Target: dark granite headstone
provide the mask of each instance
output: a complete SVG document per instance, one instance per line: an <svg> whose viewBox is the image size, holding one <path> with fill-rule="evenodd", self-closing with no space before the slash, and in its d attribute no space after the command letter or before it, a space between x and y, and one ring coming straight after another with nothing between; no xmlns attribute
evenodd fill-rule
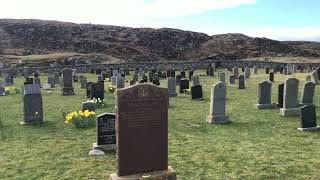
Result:
<svg viewBox="0 0 320 180"><path fill-rule="evenodd" d="M269 75L269 80L270 82L274 82L274 73L272 71Z"/></svg>
<svg viewBox="0 0 320 180"><path fill-rule="evenodd" d="M96 104L92 102L83 102L81 106L81 110L83 111L87 110L96 112L94 111L96 111Z"/></svg>
<svg viewBox="0 0 320 180"><path fill-rule="evenodd" d="M245 89L245 79L243 75L240 75L239 78L239 82L238 89Z"/></svg>
<svg viewBox="0 0 320 180"><path fill-rule="evenodd" d="M301 107L300 123L300 127L303 128L308 128L317 127L316 116L315 106L310 106L309 105Z"/></svg>
<svg viewBox="0 0 320 180"><path fill-rule="evenodd" d="M37 84L28 84L23 86L23 95L22 100L23 118L21 124L32 124L41 122L45 121L43 119L43 110L42 97L40 91L40 86Z"/></svg>
<svg viewBox="0 0 320 180"><path fill-rule="evenodd" d="M177 75L176 78L176 85L179 85L181 81L182 78L181 75Z"/></svg>
<svg viewBox="0 0 320 180"><path fill-rule="evenodd" d="M168 90L165 88L160 88L150 84L138 84L127 88L116 90L116 108L117 118L116 122L117 152L117 176L123 176L141 173L146 173L156 171L163 171L168 169L168 105L169 101Z"/></svg>
<svg viewBox="0 0 320 180"><path fill-rule="evenodd" d="M230 78L229 81L230 84L235 84L235 76L232 75L228 78Z"/></svg>
<svg viewBox="0 0 320 180"><path fill-rule="evenodd" d="M96 135L97 139L96 144L99 149L100 146L103 150L104 149L103 146L111 146L113 147L109 147L113 149L115 147L116 143L116 132L115 128L116 118L115 114L111 113L104 113L97 116L96 131L97 134Z"/></svg>
<svg viewBox="0 0 320 180"><path fill-rule="evenodd" d="M87 90L86 97L89 98L90 98L91 94L92 84L95 84L92 82L87 82L87 87L86 85Z"/></svg>
<svg viewBox="0 0 320 180"><path fill-rule="evenodd" d="M68 68L62 70L62 79L61 83L62 89L62 95L74 95L73 81L72 78L72 70Z"/></svg>
<svg viewBox="0 0 320 180"><path fill-rule="evenodd" d="M193 76L194 71L189 71L189 76L188 77L190 82L192 76Z"/></svg>
<svg viewBox="0 0 320 180"><path fill-rule="evenodd" d="M186 79L182 79L180 82L180 91L178 92L183 93L185 92L185 90L189 89L189 80Z"/></svg>
<svg viewBox="0 0 320 180"><path fill-rule="evenodd" d="M96 99L104 100L104 84L102 83L98 83L100 82L91 84L90 98L93 99L95 98Z"/></svg>
<svg viewBox="0 0 320 180"><path fill-rule="evenodd" d="M191 89L191 96L192 100L199 100L203 99L203 97L202 86L200 85L195 85L197 86L192 86Z"/></svg>
<svg viewBox="0 0 320 180"><path fill-rule="evenodd" d="M284 83L280 84L278 86L278 102L277 107L279 108L283 108L283 104L284 90Z"/></svg>

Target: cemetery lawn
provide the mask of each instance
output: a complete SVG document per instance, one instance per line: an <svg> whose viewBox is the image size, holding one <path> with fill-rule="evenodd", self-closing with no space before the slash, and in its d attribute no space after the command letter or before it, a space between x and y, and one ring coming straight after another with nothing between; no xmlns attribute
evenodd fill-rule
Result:
<svg viewBox="0 0 320 180"><path fill-rule="evenodd" d="M246 89L238 90L236 85L227 85L227 113L233 123L226 125L212 125L205 122L205 117L209 114L210 90L213 83L217 82L217 77L200 76L200 81L203 86L205 101L191 101L190 95L179 95L170 99L169 116L169 163L177 172L177 179L318 179L320 172L320 132L301 132L296 129L299 125L298 117L285 118L280 116L278 109L270 110L259 110L255 109L258 82L269 79L263 70L259 70L259 75L252 75L246 83ZM80 83L74 83L76 96L61 96L60 86L53 89L51 95L42 89L44 107L45 125L21 126L21 94L11 94L0 98L0 115L8 135L7 139L0 142L0 179L107 179L111 173L116 172L116 153L109 153L105 156L95 157L89 157L88 153L96 139L95 128L87 129L77 129L69 124L65 124L61 112L79 110L81 102L86 100L85 95L86 91L80 88ZM114 112L114 93L106 92L106 107L97 110L98 114L105 112ZM284 75L275 74L275 82L272 87L273 93L272 98L273 102L277 102L277 85L286 79ZM300 95L306 74L305 72L294 75L300 80L299 89ZM320 86L317 86L314 99L316 105L320 106ZM20 88L24 80L23 78L15 78L15 86ZM86 74L88 81L96 81L96 75ZM41 83L47 82L47 76L41 76ZM167 87L167 80L161 80L161 86ZM205 74L205 71L197 70L194 74ZM317 112L318 125L320 118L320 107ZM225 78L228 82L229 73L228 71ZM132 80L132 75L127 78Z"/></svg>

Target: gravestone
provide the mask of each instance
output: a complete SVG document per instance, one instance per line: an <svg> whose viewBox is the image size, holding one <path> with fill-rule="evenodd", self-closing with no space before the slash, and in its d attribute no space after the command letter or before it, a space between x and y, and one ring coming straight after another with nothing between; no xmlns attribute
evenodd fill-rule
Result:
<svg viewBox="0 0 320 180"><path fill-rule="evenodd" d="M92 102L83 102L81 105L81 109L84 113L85 110L94 111L95 113L96 109L96 104Z"/></svg>
<svg viewBox="0 0 320 180"><path fill-rule="evenodd" d="M248 79L250 78L250 68L246 67L248 68L245 68L245 78Z"/></svg>
<svg viewBox="0 0 320 180"><path fill-rule="evenodd" d="M78 82L79 80L78 76L72 76L73 82Z"/></svg>
<svg viewBox="0 0 320 180"><path fill-rule="evenodd" d="M125 81L124 77L117 77L117 82L116 80L117 84L116 82L116 88L118 89L126 87L125 86Z"/></svg>
<svg viewBox="0 0 320 180"><path fill-rule="evenodd" d="M287 64L287 75L292 75L293 71L293 66L295 65L291 64Z"/></svg>
<svg viewBox="0 0 320 180"><path fill-rule="evenodd" d="M220 82L214 84L211 89L210 109L210 113L206 118L206 122L213 124L221 124L230 123L229 118L230 117L226 116L226 86L224 83Z"/></svg>
<svg viewBox="0 0 320 180"><path fill-rule="evenodd" d="M196 86L192 86L191 89L191 96L192 100L204 100L203 97L202 86L200 85L194 85Z"/></svg>
<svg viewBox="0 0 320 180"><path fill-rule="evenodd" d="M130 87L131 86L136 84L136 81L134 80L130 80L129 83Z"/></svg>
<svg viewBox="0 0 320 180"><path fill-rule="evenodd" d="M225 83L225 74L226 73L222 72L217 73L219 74L219 80L224 83Z"/></svg>
<svg viewBox="0 0 320 180"><path fill-rule="evenodd" d="M168 93L170 97L174 97L177 96L176 89L176 79L174 77L170 77L169 79L168 77L168 83L167 81L168 85Z"/></svg>
<svg viewBox="0 0 320 180"><path fill-rule="evenodd" d="M111 82L112 86L116 86L117 84L117 80L118 76L112 76L111 78Z"/></svg>
<svg viewBox="0 0 320 180"><path fill-rule="evenodd" d="M190 81L194 73L194 71L189 71L189 77L188 75L189 79Z"/></svg>
<svg viewBox="0 0 320 180"><path fill-rule="evenodd" d="M301 98L301 105L314 105L313 103L313 99L315 91L315 85L314 83L309 81L310 82L305 82L303 88L303 90Z"/></svg>
<svg viewBox="0 0 320 180"><path fill-rule="evenodd" d="M24 85L31 84L33 84L33 78L26 77L26 79L24 83Z"/></svg>
<svg viewBox="0 0 320 180"><path fill-rule="evenodd" d="M185 71L181 71L180 74L182 78L186 78Z"/></svg>
<svg viewBox="0 0 320 180"><path fill-rule="evenodd" d="M99 82L95 83L92 83L91 86L90 95L90 99L97 99L104 100L104 84Z"/></svg>
<svg viewBox="0 0 320 180"><path fill-rule="evenodd" d="M277 107L279 108L283 108L283 104L284 90L284 83L280 84L278 86L278 100Z"/></svg>
<svg viewBox="0 0 320 180"><path fill-rule="evenodd" d="M316 113L315 106L311 106L307 105L302 107L301 107L300 124L300 128L298 128L298 130L303 131L313 131L320 130L320 128L318 125L317 127Z"/></svg>
<svg viewBox="0 0 320 180"><path fill-rule="evenodd" d="M319 75L317 71L318 70L314 70L311 74L311 80L315 85L319 85L320 83L319 78L318 80L318 75Z"/></svg>
<svg viewBox="0 0 320 180"><path fill-rule="evenodd" d="M86 77L82 77L80 80L80 88L82 89L86 89L87 87L87 78Z"/></svg>
<svg viewBox="0 0 320 180"><path fill-rule="evenodd" d="M233 68L233 74L237 80L239 77L239 69L237 68Z"/></svg>
<svg viewBox="0 0 320 180"><path fill-rule="evenodd" d="M265 71L266 69L266 74L269 74L270 70L270 68L266 68Z"/></svg>
<svg viewBox="0 0 320 180"><path fill-rule="evenodd" d="M208 75L210 76L214 76L214 68L213 67L209 67L208 70Z"/></svg>
<svg viewBox="0 0 320 180"><path fill-rule="evenodd" d="M238 89L245 89L245 79L243 75L241 75L240 74L239 79Z"/></svg>
<svg viewBox="0 0 320 180"><path fill-rule="evenodd" d="M138 74L134 74L133 77L133 81L137 82L138 80L139 82Z"/></svg>
<svg viewBox="0 0 320 180"><path fill-rule="evenodd" d="M199 76L197 75L191 77L192 82L192 86L195 86L200 85Z"/></svg>
<svg viewBox="0 0 320 180"><path fill-rule="evenodd" d="M52 88L53 86L54 88L55 82L54 81L54 77L52 76L48 76L48 79L47 84L50 84Z"/></svg>
<svg viewBox="0 0 320 180"><path fill-rule="evenodd" d="M62 95L64 96L68 95L72 95L76 94L74 92L72 77L72 70L68 68L62 70L62 79L61 83L62 89Z"/></svg>
<svg viewBox="0 0 320 180"><path fill-rule="evenodd" d="M315 70L317 71L318 79L320 82L320 67L319 67Z"/></svg>
<svg viewBox="0 0 320 180"><path fill-rule="evenodd" d="M28 84L23 86L22 106L23 117L21 122L19 123L22 125L40 123L44 122L43 115L43 105L42 98L39 85L37 84Z"/></svg>
<svg viewBox="0 0 320 180"><path fill-rule="evenodd" d="M272 83L271 83L268 81L263 81L258 84L258 104L256 105L257 109L272 109L276 108L276 104L272 103L271 102Z"/></svg>
<svg viewBox="0 0 320 180"><path fill-rule="evenodd" d="M112 113L104 113L97 116L96 127L96 141L97 142L93 143L93 149L97 149L107 152L105 151L115 150L116 148L116 131L115 127L116 119L116 115Z"/></svg>
<svg viewBox="0 0 320 180"><path fill-rule="evenodd" d="M110 179L140 179L144 174L149 174L149 179L155 179L155 173L151 173L157 171L157 179L176 179L176 174L172 168L168 167L168 102L169 104L168 90L164 88L160 88L150 84L140 84L121 89L116 91L116 118L117 156L117 173L110 175Z"/></svg>
<svg viewBox="0 0 320 180"><path fill-rule="evenodd" d="M299 116L300 114L300 110L298 107L298 92L299 80L295 78L290 78L285 81L284 89L283 108L280 109L280 115L285 116Z"/></svg>
<svg viewBox="0 0 320 180"><path fill-rule="evenodd" d="M258 74L258 70L256 66L254 66L253 69L253 74Z"/></svg>
<svg viewBox="0 0 320 180"><path fill-rule="evenodd" d="M86 97L89 98L90 98L91 94L91 91L93 82L87 82L86 88L87 90Z"/></svg>
<svg viewBox="0 0 320 180"><path fill-rule="evenodd" d="M39 85L40 89L42 87L41 84L40 78L39 77L35 77L34 80L34 84L35 84Z"/></svg>
<svg viewBox="0 0 320 180"><path fill-rule="evenodd" d="M102 70L101 69L97 69L95 70L96 74L96 75L100 75Z"/></svg>
<svg viewBox="0 0 320 180"><path fill-rule="evenodd" d="M53 74L54 80L54 84L60 84L59 80L60 74L59 76L59 72L54 72Z"/></svg>
<svg viewBox="0 0 320 180"><path fill-rule="evenodd" d="M186 79L182 79L180 82L180 88L179 92L182 93L184 93L188 88L189 90L189 81Z"/></svg>
<svg viewBox="0 0 320 180"><path fill-rule="evenodd" d="M269 80L270 82L274 82L274 73L272 71L269 75Z"/></svg>
<svg viewBox="0 0 320 180"><path fill-rule="evenodd" d="M181 81L181 75L177 75L175 79L176 79L176 85L180 85Z"/></svg>
<svg viewBox="0 0 320 180"><path fill-rule="evenodd" d="M229 81L230 84L235 84L235 76L232 75L228 78L230 78Z"/></svg>

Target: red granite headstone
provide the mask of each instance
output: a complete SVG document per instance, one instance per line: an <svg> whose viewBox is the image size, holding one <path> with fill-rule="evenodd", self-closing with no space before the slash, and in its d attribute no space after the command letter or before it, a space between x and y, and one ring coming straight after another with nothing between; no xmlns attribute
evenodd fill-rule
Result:
<svg viewBox="0 0 320 180"><path fill-rule="evenodd" d="M118 89L116 93L116 114L117 112L116 128L117 158L118 168L117 172L118 176L123 176L155 171L168 170L168 101L169 101L167 88L160 88L150 84L138 84L124 89Z"/></svg>

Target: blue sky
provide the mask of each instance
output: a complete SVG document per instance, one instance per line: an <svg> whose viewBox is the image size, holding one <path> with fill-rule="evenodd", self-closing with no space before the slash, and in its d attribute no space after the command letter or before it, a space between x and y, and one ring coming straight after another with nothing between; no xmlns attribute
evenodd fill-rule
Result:
<svg viewBox="0 0 320 180"><path fill-rule="evenodd" d="M225 33L241 33L257 37L265 37L280 40L309 40L320 41L320 0L89 0L7 0L2 0L1 5L0 18L28 18L50 20L56 20L80 23L105 24L136 27L149 27L158 28L165 27L196 31L206 33L210 35Z"/></svg>

